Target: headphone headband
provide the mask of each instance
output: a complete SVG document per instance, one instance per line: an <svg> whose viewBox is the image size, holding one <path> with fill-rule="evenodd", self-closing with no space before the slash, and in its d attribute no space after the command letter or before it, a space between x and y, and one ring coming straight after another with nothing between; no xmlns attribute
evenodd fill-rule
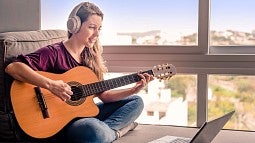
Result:
<svg viewBox="0 0 255 143"><path fill-rule="evenodd" d="M79 5L75 6L75 7L70 14L67 22L67 28L69 32L73 34L73 33L77 33L80 29L81 25L81 20L77 15L77 14L79 10L83 5L84 7L86 3L87 6L87 3L85 2L80 3Z"/></svg>
<svg viewBox="0 0 255 143"><path fill-rule="evenodd" d="M78 15L77 14L77 13L82 6L83 6L85 2L83 2L81 3L76 6L75 7L71 12L69 16L69 18L71 18Z"/></svg>

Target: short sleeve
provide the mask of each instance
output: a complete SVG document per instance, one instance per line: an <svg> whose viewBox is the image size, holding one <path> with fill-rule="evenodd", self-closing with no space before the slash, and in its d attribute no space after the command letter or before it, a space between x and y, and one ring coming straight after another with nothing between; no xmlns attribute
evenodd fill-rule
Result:
<svg viewBox="0 0 255 143"><path fill-rule="evenodd" d="M56 60L56 53L53 49L48 46L47 46L38 50L33 53L32 53L25 55L19 55L16 60L24 63L31 67L33 70L42 71L50 71L54 68L54 64Z"/></svg>

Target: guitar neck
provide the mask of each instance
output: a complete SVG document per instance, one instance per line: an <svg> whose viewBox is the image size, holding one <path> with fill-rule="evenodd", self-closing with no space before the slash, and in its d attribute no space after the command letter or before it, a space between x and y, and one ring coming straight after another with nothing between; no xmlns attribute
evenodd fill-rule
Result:
<svg viewBox="0 0 255 143"><path fill-rule="evenodd" d="M120 77L115 78L102 81L89 84L83 85L82 86L83 91L85 96L87 96L99 93L112 89L123 86L131 84L137 82L141 80L141 77L137 74L139 73L132 73L134 74L127 75ZM147 73L151 75L153 75L153 71L152 70L149 70L141 72L143 73Z"/></svg>

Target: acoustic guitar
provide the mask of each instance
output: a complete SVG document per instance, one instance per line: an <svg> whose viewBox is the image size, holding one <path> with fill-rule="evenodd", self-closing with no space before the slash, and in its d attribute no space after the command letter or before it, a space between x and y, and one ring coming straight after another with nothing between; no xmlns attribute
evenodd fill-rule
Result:
<svg viewBox="0 0 255 143"><path fill-rule="evenodd" d="M137 82L142 78L136 73L102 81L98 81L98 79L94 72L88 68L82 66L78 66L62 74L57 74L39 71L37 72L44 76L54 80L62 80L70 85L73 93L70 100L65 101L67 102L62 101L56 96L49 91L45 89L27 83L14 80L11 87L11 100L14 112L16 118L18 123L23 131L30 136L36 138L45 138L50 137L54 135L59 132L62 128L75 118L80 117L91 117L95 116L100 112L93 100L95 94L112 89L126 85ZM147 73L159 79L166 79L171 77L176 74L176 69L173 65L169 64L165 64L156 66L151 70L143 71L143 73Z"/></svg>

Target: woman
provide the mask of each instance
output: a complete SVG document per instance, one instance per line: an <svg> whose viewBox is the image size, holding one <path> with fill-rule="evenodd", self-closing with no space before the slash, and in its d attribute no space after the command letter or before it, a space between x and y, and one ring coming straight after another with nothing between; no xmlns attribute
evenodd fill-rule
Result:
<svg viewBox="0 0 255 143"><path fill-rule="evenodd" d="M102 48L99 43L99 35L102 24L103 14L99 8L92 3L84 2L75 7L71 13L67 22L68 34L68 40L52 44L42 48L32 53L25 55L19 55L16 60L6 67L5 71L15 79L35 85L48 90L64 101L70 99L73 93L70 86L61 80L53 80L39 74L34 71L45 71L55 73L63 73L77 66L85 66L90 68L97 76L99 80L103 80L103 75L107 70L102 57ZM74 120L61 131L67 138L67 142L81 143L94 142L111 142L122 136L130 130L132 130L138 125L133 121L141 114L143 107L143 100L138 96L134 95L142 89L149 81L153 80L153 76L146 74L139 74L141 80L132 88L104 91L96 96L103 102L98 103L98 106L101 112L94 118L83 118Z"/></svg>

